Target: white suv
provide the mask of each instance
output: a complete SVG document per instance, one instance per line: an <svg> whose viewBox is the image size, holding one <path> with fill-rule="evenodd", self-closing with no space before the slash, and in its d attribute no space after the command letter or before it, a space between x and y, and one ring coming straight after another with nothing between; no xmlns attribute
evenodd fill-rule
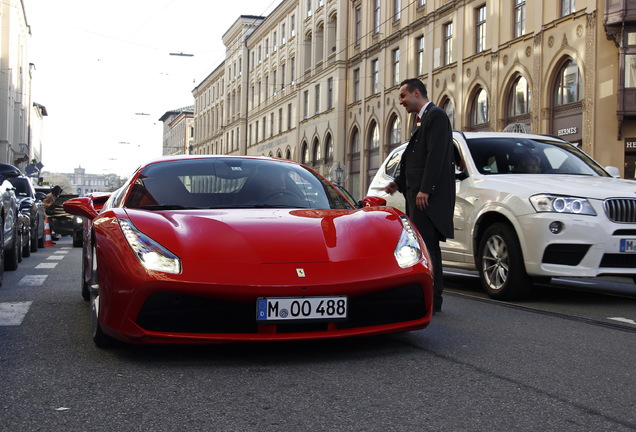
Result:
<svg viewBox="0 0 636 432"><path fill-rule="evenodd" d="M615 167L604 168L569 142L551 136L491 132L471 133L453 132L457 160L456 201L454 217L455 237L441 244L444 266L478 270L483 286L491 297L501 299L521 298L528 294L534 278L544 282L556 276L589 277L615 274L636 276L636 182L613 177L608 172L618 173ZM388 198L382 189L396 174L405 144L391 152L371 183L368 195L390 199L389 204L404 210L404 198L398 193Z"/></svg>

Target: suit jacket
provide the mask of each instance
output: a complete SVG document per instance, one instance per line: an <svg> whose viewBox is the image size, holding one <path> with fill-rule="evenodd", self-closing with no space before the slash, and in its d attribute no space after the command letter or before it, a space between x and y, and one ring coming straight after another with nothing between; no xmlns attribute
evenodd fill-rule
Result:
<svg viewBox="0 0 636 432"><path fill-rule="evenodd" d="M408 216L417 224L417 219L423 215L416 207L415 198L419 191L429 194L429 205L424 212L439 232L443 238L453 238L454 232L453 216L455 201L455 182L454 155L452 140L452 129L447 115L444 110L430 103L423 116L420 127L414 132L404 153L401 160L400 173L395 180L399 190L406 198Z"/></svg>

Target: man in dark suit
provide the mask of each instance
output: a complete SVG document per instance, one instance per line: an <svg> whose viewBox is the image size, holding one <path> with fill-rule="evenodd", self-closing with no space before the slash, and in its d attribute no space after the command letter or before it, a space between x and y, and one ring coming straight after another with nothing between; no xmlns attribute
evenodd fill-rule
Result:
<svg viewBox="0 0 636 432"><path fill-rule="evenodd" d="M400 103L408 113L415 113L418 117L420 125L414 132L401 159L400 172L396 179L386 186L385 191L391 194L398 190L403 193L406 199L406 211L422 236L432 260L434 276L434 312L441 312L442 303L443 277L440 242L453 237L454 232L453 217L455 198L455 185L454 156L452 140L452 130L449 119L444 110L429 101L425 85L419 79L407 79L400 84Z"/></svg>

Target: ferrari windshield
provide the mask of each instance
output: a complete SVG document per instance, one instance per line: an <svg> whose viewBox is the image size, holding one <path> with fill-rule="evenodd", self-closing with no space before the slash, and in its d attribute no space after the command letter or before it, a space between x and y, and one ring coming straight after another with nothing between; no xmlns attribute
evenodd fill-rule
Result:
<svg viewBox="0 0 636 432"><path fill-rule="evenodd" d="M143 208L151 210L199 209L222 208L285 208L344 209L352 207L326 180L300 165L283 161L264 159L212 157L178 160L168 160L152 164L145 167L131 186L124 206L130 208Z"/></svg>
<svg viewBox="0 0 636 432"><path fill-rule="evenodd" d="M477 138L467 140L468 146L476 167L481 174L563 174L597 176L608 176L605 170L583 152L573 145L567 142L510 137L504 138Z"/></svg>

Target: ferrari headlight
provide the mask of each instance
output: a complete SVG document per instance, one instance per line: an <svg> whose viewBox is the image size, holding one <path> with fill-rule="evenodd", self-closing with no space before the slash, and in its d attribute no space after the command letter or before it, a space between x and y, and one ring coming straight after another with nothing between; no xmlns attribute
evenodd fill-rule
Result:
<svg viewBox="0 0 636 432"><path fill-rule="evenodd" d="M120 219L119 224L126 239L133 252L142 265L147 269L157 271L168 273L177 274L181 272L180 259L164 247L140 231L128 220L124 219Z"/></svg>
<svg viewBox="0 0 636 432"><path fill-rule="evenodd" d="M588 200L584 198L554 195L544 194L541 194L530 197L530 201L536 212L548 212L566 214L575 214L596 216L596 213Z"/></svg>
<svg viewBox="0 0 636 432"><path fill-rule="evenodd" d="M419 262L422 256L422 252L416 231L415 230L406 216L400 216L403 227L397 246L394 252L395 257L397 262L400 267L405 268L411 267Z"/></svg>

